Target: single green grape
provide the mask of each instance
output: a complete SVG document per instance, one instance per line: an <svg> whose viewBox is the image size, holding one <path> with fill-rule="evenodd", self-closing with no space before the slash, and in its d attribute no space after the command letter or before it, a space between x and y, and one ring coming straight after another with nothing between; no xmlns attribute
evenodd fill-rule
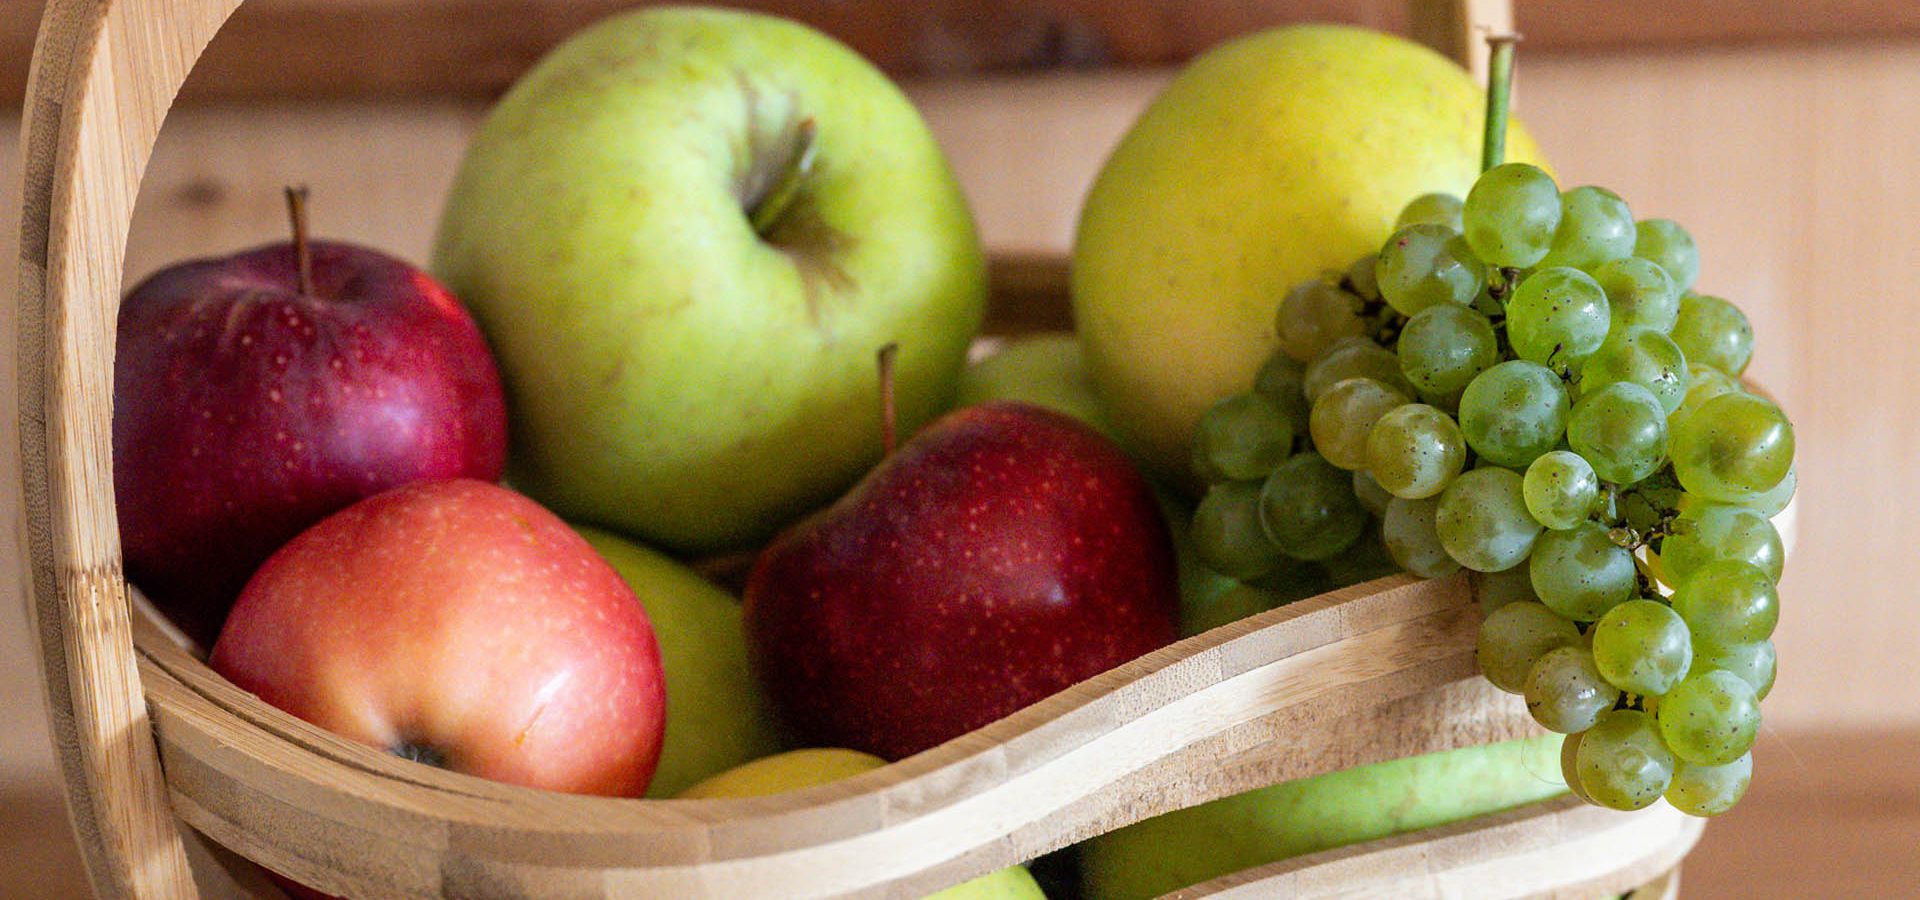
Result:
<svg viewBox="0 0 1920 900"><path fill-rule="evenodd" d="M1424 578L1437 578L1452 574L1461 568L1440 543L1434 526L1439 502L1434 499L1411 500L1395 497L1390 500L1381 527L1382 538L1395 563L1408 572Z"/></svg>
<svg viewBox="0 0 1920 900"><path fill-rule="evenodd" d="M1523 163L1507 163L1485 171L1470 190L1462 207L1463 232L1475 255L1487 264L1513 268L1533 267L1548 253L1562 218L1561 196L1552 178L1539 168Z"/></svg>
<svg viewBox="0 0 1920 900"><path fill-rule="evenodd" d="M1522 694L1528 676L1535 663L1555 648L1579 646L1581 636L1574 624L1537 603L1517 602L1502 607L1489 615L1482 622L1477 642L1476 655L1481 671L1493 685L1509 693Z"/></svg>
<svg viewBox="0 0 1920 900"><path fill-rule="evenodd" d="M1661 797L1670 785L1677 760L1663 743L1652 718L1640 710L1619 709L1604 713L1593 727L1584 732L1577 751L1577 775L1586 796L1599 805L1618 810L1636 810L1650 805Z"/></svg>
<svg viewBox="0 0 1920 900"><path fill-rule="evenodd" d="M1529 711L1542 726L1557 733L1570 734L1582 732L1593 726L1601 714L1614 706L1621 692L1605 680L1596 667L1591 652L1582 646L1562 646L1545 653L1530 669L1522 689Z"/></svg>
<svg viewBox="0 0 1920 900"><path fill-rule="evenodd" d="M1205 599L1194 602L1183 601L1181 605L1180 627L1182 636L1192 636L1269 610L1281 605L1282 600L1276 593L1248 584L1234 584L1227 589L1208 595Z"/></svg>
<svg viewBox="0 0 1920 900"><path fill-rule="evenodd" d="M1262 487L1260 482L1231 482L1212 485L1194 512L1192 534L1196 553L1207 567L1230 578L1247 581L1265 576L1279 566L1283 555L1268 537L1261 523L1259 506Z"/></svg>
<svg viewBox="0 0 1920 900"><path fill-rule="evenodd" d="M1309 426L1310 404L1304 395L1304 365L1284 352L1280 352L1273 355L1255 374L1254 390L1274 401L1285 414L1296 438L1308 434Z"/></svg>
<svg viewBox="0 0 1920 900"><path fill-rule="evenodd" d="M1376 421L1367 439L1366 467L1376 482L1394 496L1409 499L1422 499L1438 495L1464 468L1467 447L1464 437L1452 417L1434 407L1423 404L1407 404L1387 412Z"/></svg>
<svg viewBox="0 0 1920 900"><path fill-rule="evenodd" d="M1445 193L1428 193L1415 198L1401 212L1394 226L1395 231L1417 224L1428 223L1444 226L1457 233L1462 230L1462 213L1463 203L1459 197Z"/></svg>
<svg viewBox="0 0 1920 900"><path fill-rule="evenodd" d="M1435 522L1437 535L1450 556L1467 568L1484 572L1495 572L1515 567L1526 559L1542 530L1525 509L1521 475L1507 469L1494 467L1471 470L1456 477L1441 494Z"/></svg>
<svg viewBox="0 0 1920 900"><path fill-rule="evenodd" d="M1729 672L1742 678L1754 689L1756 700L1764 700L1774 683L1777 672L1777 654L1771 640L1764 640L1746 644L1718 645L1694 640L1694 660L1689 675L1715 669Z"/></svg>
<svg viewBox="0 0 1920 900"><path fill-rule="evenodd" d="M1612 321L1611 328L1620 331L1643 327L1666 333L1674 327L1679 311L1679 292L1666 270L1650 260L1631 256L1604 263L1591 272L1608 297Z"/></svg>
<svg viewBox="0 0 1920 900"><path fill-rule="evenodd" d="M1567 439L1572 450L1590 463L1598 478L1617 484L1633 484L1645 479L1659 469L1667 459L1669 440L1666 415L1659 401L1641 385L1631 382L1614 382L1586 392L1572 408L1567 426Z"/></svg>
<svg viewBox="0 0 1920 900"><path fill-rule="evenodd" d="M1746 501L1745 505L1770 518L1782 512L1792 500L1797 488L1797 476L1794 468L1790 467L1786 475L1776 487L1763 494Z"/></svg>
<svg viewBox="0 0 1920 900"><path fill-rule="evenodd" d="M1714 816L1728 811L1742 798L1752 779L1752 760L1750 751L1731 762L1719 765L1698 765L1681 760L1677 762L1671 783L1664 795L1668 802L1683 813L1700 817Z"/></svg>
<svg viewBox="0 0 1920 900"><path fill-rule="evenodd" d="M1752 686L1739 676L1723 670L1713 669L1686 677L1661 698L1656 718L1662 738L1673 753L1684 761L1705 765L1719 765L1731 762L1747 752L1756 738L1761 719L1759 704Z"/></svg>
<svg viewBox="0 0 1920 900"><path fill-rule="evenodd" d="M1588 520L1568 530L1548 531L1536 543L1528 563L1532 587L1543 603L1560 615L1578 622L1596 622L1614 607L1631 599L1638 585L1638 573L1631 553L1612 540L1606 527Z"/></svg>
<svg viewBox="0 0 1920 900"><path fill-rule="evenodd" d="M1710 500L1738 503L1750 502L1776 488L1791 467L1796 444L1791 424L1778 406L1763 398L1743 393L1726 393L1704 402L1693 414L1684 418L1672 438L1671 452L1675 474L1686 491Z"/></svg>
<svg viewBox="0 0 1920 900"><path fill-rule="evenodd" d="M1596 624L1591 634L1596 663L1607 680L1624 691L1645 696L1662 696L1685 676L1690 666L1692 653L1690 636L1683 620L1666 605L1654 600L1636 599L1614 606Z"/></svg>
<svg viewBox="0 0 1920 900"><path fill-rule="evenodd" d="M1474 257L1456 233L1441 225L1415 224L1396 231L1385 243L1376 262L1375 279L1385 301L1401 314L1410 316L1428 307L1439 304L1469 305L1486 280L1484 264Z"/></svg>
<svg viewBox="0 0 1920 900"><path fill-rule="evenodd" d="M1316 400L1334 384L1349 378L1370 378L1408 397L1414 396L1415 388L1402 372L1397 354L1365 337L1348 337L1336 342L1306 366L1301 387L1310 403Z"/></svg>
<svg viewBox="0 0 1920 900"><path fill-rule="evenodd" d="M1548 254L1537 262L1537 267L1569 266L1590 270L1607 262L1632 256L1637 237L1634 219L1626 202L1614 192L1596 186L1583 186L1561 193L1561 217Z"/></svg>
<svg viewBox="0 0 1920 900"><path fill-rule="evenodd" d="M1611 324L1610 303L1602 287L1590 276L1575 267L1539 268L1522 280L1507 303L1507 330L1514 352L1520 358L1558 369L1576 368L1603 345Z"/></svg>
<svg viewBox="0 0 1920 900"><path fill-rule="evenodd" d="M1578 752L1585 731L1568 734L1562 742L1560 758L1561 772L1564 782L1572 794L1590 805L1599 805L1586 792L1580 781L1578 770Z"/></svg>
<svg viewBox="0 0 1920 900"><path fill-rule="evenodd" d="M1502 466L1523 468L1541 455L1554 449L1564 436L1570 408L1565 384L1551 370L1532 362L1511 359L1486 370L1468 385L1459 406L1459 423L1470 446L1483 457Z"/></svg>
<svg viewBox="0 0 1920 900"><path fill-rule="evenodd" d="M1523 492L1529 514L1548 529L1567 530L1587 521L1599 501L1600 481L1592 466L1582 456L1567 450L1554 450L1540 456L1528 466L1523 478Z"/></svg>
<svg viewBox="0 0 1920 900"><path fill-rule="evenodd" d="M1281 464L1266 481L1259 494L1259 520L1270 540L1281 552L1298 560L1316 561L1327 559L1351 547L1364 529L1369 518L1352 491L1350 476L1326 462L1319 454L1310 452L1295 455Z"/></svg>
<svg viewBox="0 0 1920 900"><path fill-rule="evenodd" d="M1672 607L1686 622L1695 641L1723 645L1751 643L1768 639L1779 621L1779 601L1774 582L1762 571L1750 563L1736 560L1716 560L1700 567L1672 594Z"/></svg>
<svg viewBox="0 0 1920 900"><path fill-rule="evenodd" d="M1678 316L1670 335L1691 363L1711 365L1732 376L1739 376L1745 369L1754 351L1754 336L1750 322L1738 307L1723 298L1689 292L1680 299Z"/></svg>
<svg viewBox="0 0 1920 900"><path fill-rule="evenodd" d="M1365 470L1355 470L1352 474L1352 482L1354 493L1364 509L1370 514L1377 517L1385 514L1387 506L1393 495L1384 488Z"/></svg>
<svg viewBox="0 0 1920 900"><path fill-rule="evenodd" d="M1349 471L1365 468L1367 464L1368 438L1375 423L1390 410L1410 402L1408 397L1370 378L1350 378L1334 384L1314 401L1310 419L1310 431L1315 448L1327 462Z"/></svg>
<svg viewBox="0 0 1920 900"><path fill-rule="evenodd" d="M1346 282L1352 291L1367 301L1378 301L1383 299L1379 287L1375 272L1377 261L1377 254L1368 254L1357 259L1346 271Z"/></svg>
<svg viewBox="0 0 1920 900"><path fill-rule="evenodd" d="M1688 378L1681 402L1668 417L1668 431L1670 435L1676 431L1683 420L1707 401L1723 394L1741 392L1741 386L1736 380L1710 365L1696 365L1690 362Z"/></svg>
<svg viewBox="0 0 1920 900"><path fill-rule="evenodd" d="M1251 392L1227 397L1211 406L1198 422L1193 445L1193 465L1195 473L1208 482L1260 480L1290 454L1294 437L1290 423L1284 411L1266 395Z"/></svg>
<svg viewBox="0 0 1920 900"><path fill-rule="evenodd" d="M1422 394L1444 395L1463 390L1474 378L1500 361L1497 337L1487 317L1469 308L1447 304L1429 307L1412 316L1403 328L1396 346L1398 360L1405 378Z"/></svg>
<svg viewBox="0 0 1920 900"><path fill-rule="evenodd" d="M1538 598L1532 589L1528 567L1517 566L1510 569L1498 572L1470 572L1470 581L1474 595L1483 615L1487 616L1507 605L1517 602L1538 602Z"/></svg>
<svg viewBox="0 0 1920 900"><path fill-rule="evenodd" d="M1279 346L1287 355L1303 363L1314 358L1340 338L1365 334L1367 324L1357 315L1363 303L1360 298L1322 280L1316 279L1297 286L1287 295L1277 313L1275 324Z"/></svg>
<svg viewBox="0 0 1920 900"><path fill-rule="evenodd" d="M1633 382L1649 390L1660 402L1664 412L1669 413L1676 409L1683 398L1688 377L1687 361L1679 347L1663 333L1646 328L1610 333L1607 341L1585 361L1580 373L1580 388L1583 393L1592 392L1614 382Z"/></svg>
<svg viewBox="0 0 1920 900"><path fill-rule="evenodd" d="M1754 565L1777 584L1783 572L1784 550L1778 533L1765 515L1748 507L1711 503L1693 503L1674 520L1671 533L1662 540L1658 550L1665 579L1671 585L1685 585L1697 570L1714 560L1739 560Z"/></svg>
<svg viewBox="0 0 1920 900"><path fill-rule="evenodd" d="M1700 262L1699 253L1691 236L1677 223L1667 219L1649 219L1636 224L1636 239L1633 255L1657 263L1669 274L1679 291L1691 290L1697 278Z"/></svg>

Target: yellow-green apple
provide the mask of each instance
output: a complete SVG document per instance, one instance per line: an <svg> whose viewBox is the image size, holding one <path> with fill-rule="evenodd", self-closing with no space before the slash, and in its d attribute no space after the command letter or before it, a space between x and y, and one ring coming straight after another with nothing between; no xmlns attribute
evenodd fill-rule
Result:
<svg viewBox="0 0 1920 900"><path fill-rule="evenodd" d="M1197 59L1166 88L1117 146L1096 180L1080 216L1070 273L1075 315L1093 381L1123 442L1144 456L1156 477L1191 485L1187 445L1201 413L1222 396L1248 389L1259 366L1273 353L1275 312L1290 287L1380 248L1403 204L1425 191L1465 192L1479 172L1484 95L1461 68L1426 48L1394 36L1349 27L1317 25L1266 31L1226 43ZM1510 160L1538 161L1537 149L1516 125L1506 142Z"/></svg>
<svg viewBox="0 0 1920 900"><path fill-rule="evenodd" d="M413 480L463 477L496 480L502 473L507 448L506 415L498 373L480 330L451 294L426 273L374 249L306 239L298 193L292 193L296 239L225 257L190 261L160 271L139 284L119 307L114 390L114 478L122 546L128 573L172 620L203 646L212 641L240 588L267 557L305 528L356 500Z"/></svg>
<svg viewBox="0 0 1920 900"><path fill-rule="evenodd" d="M1084 888L1089 900L1125 900L1154 897L1213 878L1282 859L1456 821L1546 799L1564 792L1559 761L1561 736L1553 735L1383 762L1273 786L1156 817L1087 841L1082 846Z"/></svg>
<svg viewBox="0 0 1920 900"><path fill-rule="evenodd" d="M1091 428L1059 413L1022 403L995 402L960 409L932 424L886 459L843 499L783 533L760 555L748 580L744 607L750 655L761 682L803 742L853 748L894 760L930 748L1172 641L1178 632L1174 550L1153 491L1122 451Z"/></svg>
<svg viewBox="0 0 1920 900"><path fill-rule="evenodd" d="M680 795L684 798L752 797L777 794L828 783L883 767L886 761L868 754L838 748L818 748L797 750L756 760L715 776L690 788ZM1045 895L1030 873L1023 866L1011 866L930 895L925 900L1045 900Z"/></svg>
<svg viewBox="0 0 1920 900"><path fill-rule="evenodd" d="M667 692L665 740L658 767L646 795L669 798L702 779L782 749L773 715L749 669L738 601L712 583L664 555L599 529L575 528L622 577L644 606L659 644Z"/></svg>
<svg viewBox="0 0 1920 900"><path fill-rule="evenodd" d="M883 344L899 343L898 406L905 433L946 410L983 309L986 270L972 220L950 168L922 120L898 88L850 49L802 25L763 15L708 9L662 8L616 16L575 36L538 64L488 115L459 169L440 224L432 267L470 305L500 358L512 415L511 481L569 518L607 526L684 555L757 546L783 525L842 494L880 456L872 355Z"/></svg>
<svg viewBox="0 0 1920 900"><path fill-rule="evenodd" d="M1106 415L1086 373L1078 338L1069 332L1051 332L1010 339L991 354L969 366L961 376L955 405L966 406L997 400L1013 400L1041 406L1069 415L1111 435Z"/></svg>
<svg viewBox="0 0 1920 900"><path fill-rule="evenodd" d="M658 648L646 614L626 582L581 537L546 509L509 489L471 479L414 483L367 498L309 528L272 556L245 586L211 654L212 667L240 687L301 719L398 755L479 777L556 791L639 797L652 777L661 747L666 698Z"/></svg>

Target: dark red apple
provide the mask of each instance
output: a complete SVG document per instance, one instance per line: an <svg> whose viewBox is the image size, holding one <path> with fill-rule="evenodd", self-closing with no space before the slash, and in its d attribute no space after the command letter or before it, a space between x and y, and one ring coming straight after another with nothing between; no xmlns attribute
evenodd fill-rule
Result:
<svg viewBox="0 0 1920 900"><path fill-rule="evenodd" d="M497 480L504 466L507 436L503 393L495 363L476 324L451 294L424 272L380 252L352 245L304 241L304 222L295 222L296 241L174 266L151 276L131 292L120 308L115 379L114 462L122 545L129 574L182 629L204 645L212 639L239 589L268 556L300 531L361 498L414 480L462 477ZM310 278L302 278L301 247L310 249Z"/></svg>
<svg viewBox="0 0 1920 900"><path fill-rule="evenodd" d="M640 797L654 773L664 732L665 691L658 646L644 609L624 580L571 528L535 502L502 487L471 479L409 484L361 501L307 529L273 556L246 585L212 651L211 667L269 704L347 737L411 758L484 778L556 791Z"/></svg>
<svg viewBox="0 0 1920 900"><path fill-rule="evenodd" d="M1169 532L1150 487L1119 448L1092 429L1058 413L1019 403L992 403L959 410L929 426L880 464L842 500L782 534L759 557L748 581L744 610L751 656L760 680L806 744L849 747L896 760L942 743L1085 679L1169 643L1177 636L1175 561Z"/></svg>

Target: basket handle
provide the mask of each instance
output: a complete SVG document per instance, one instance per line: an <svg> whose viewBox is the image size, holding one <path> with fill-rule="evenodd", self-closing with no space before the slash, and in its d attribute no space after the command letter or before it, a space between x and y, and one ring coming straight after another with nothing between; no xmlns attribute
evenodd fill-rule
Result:
<svg viewBox="0 0 1920 900"><path fill-rule="evenodd" d="M71 819L94 890L102 897L193 897L197 894L170 808L137 673L114 503L111 457L112 366L124 251L138 186L167 110L194 61L241 0L50 0L38 33L24 108L24 176L19 307L15 328L19 470L25 525L19 578L37 635L44 680Z"/></svg>

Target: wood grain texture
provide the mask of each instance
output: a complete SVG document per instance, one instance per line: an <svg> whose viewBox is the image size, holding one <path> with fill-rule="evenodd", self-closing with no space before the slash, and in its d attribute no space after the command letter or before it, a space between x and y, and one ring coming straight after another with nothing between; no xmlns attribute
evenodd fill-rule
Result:
<svg viewBox="0 0 1920 900"><path fill-rule="evenodd" d="M560 795L501 785L413 765L309 726L232 687L156 631L142 629L139 648L176 810L188 823L230 849L331 893L431 896L505 890L647 896L916 896L1156 814L1273 783L1382 760L1539 733L1518 701L1481 682L1471 659L1479 614L1462 577L1427 581L1398 576L1288 605L1150 654L941 747L854 779L771 798L697 801L637 801Z"/></svg>
<svg viewBox="0 0 1920 900"><path fill-rule="evenodd" d="M10 343L17 347L14 416L19 420L19 472L26 529L20 576L37 634L47 696L73 823L95 892L103 896L190 897L195 893L186 857L172 819L135 667L113 501L110 443L113 337L125 243L138 185L168 105L196 56L237 0L172 5L136 0L55 0L46 11L27 88L19 312Z"/></svg>
<svg viewBox="0 0 1920 900"><path fill-rule="evenodd" d="M1560 799L1386 840L1321 852L1247 870L1172 893L1166 900L1196 900L1203 897L1237 900L1282 896L1328 898L1429 898L1470 897L1497 900L1522 897L1583 898L1618 895L1646 886L1674 870L1704 831L1704 820L1686 816L1663 802L1629 815L1598 808L1570 796Z"/></svg>

